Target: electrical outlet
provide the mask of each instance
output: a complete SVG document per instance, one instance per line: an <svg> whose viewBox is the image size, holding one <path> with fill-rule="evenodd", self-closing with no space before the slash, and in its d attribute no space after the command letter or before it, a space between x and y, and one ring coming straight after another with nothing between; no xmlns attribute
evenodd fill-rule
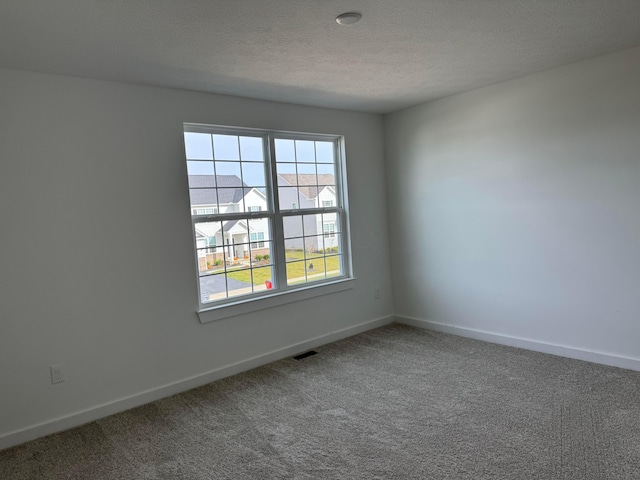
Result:
<svg viewBox="0 0 640 480"><path fill-rule="evenodd" d="M63 369L63 365L61 364L57 364L59 365L52 365L50 366L51 378L51 382L52 384L56 384L65 382L65 379Z"/></svg>
<svg viewBox="0 0 640 480"><path fill-rule="evenodd" d="M379 288L375 288L373 291L374 300L375 299L377 300L381 298L380 291L380 289Z"/></svg>

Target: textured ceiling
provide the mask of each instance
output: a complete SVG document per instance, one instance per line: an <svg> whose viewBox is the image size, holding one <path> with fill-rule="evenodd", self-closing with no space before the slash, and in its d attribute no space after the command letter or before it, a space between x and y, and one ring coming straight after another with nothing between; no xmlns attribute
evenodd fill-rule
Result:
<svg viewBox="0 0 640 480"><path fill-rule="evenodd" d="M609 52L640 45L640 0L41 0L0 0L0 67L12 68L93 78L118 80L321 106L385 113L418 103ZM353 10L362 12L363 20L355 26L338 26L334 20L337 14Z"/></svg>

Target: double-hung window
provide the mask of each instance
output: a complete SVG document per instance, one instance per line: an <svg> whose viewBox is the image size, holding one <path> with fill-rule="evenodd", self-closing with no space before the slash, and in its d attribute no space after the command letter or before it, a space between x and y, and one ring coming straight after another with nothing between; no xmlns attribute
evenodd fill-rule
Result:
<svg viewBox="0 0 640 480"><path fill-rule="evenodd" d="M184 138L201 310L313 287L318 287L351 277L345 177L342 136L269 131L195 124L184 124Z"/></svg>

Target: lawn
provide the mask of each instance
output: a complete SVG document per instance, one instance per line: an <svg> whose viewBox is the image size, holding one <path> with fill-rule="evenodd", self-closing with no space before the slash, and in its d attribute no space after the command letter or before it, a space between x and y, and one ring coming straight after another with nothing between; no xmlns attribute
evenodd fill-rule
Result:
<svg viewBox="0 0 640 480"><path fill-rule="evenodd" d="M287 266L287 279L294 280L291 284L301 283L305 283L305 264L308 270L309 281L319 280L325 277L325 260L326 262L326 271L329 272L328 276L338 276L340 269L340 256L335 255L326 257L322 254L308 254L307 262L303 261L304 257L303 252L299 250L288 250L286 256L288 261ZM253 267L253 285L263 285L266 280L272 280L272 266L258 267ZM251 269L247 268L241 268L228 271L227 277L250 284L251 282ZM308 268L312 263L313 269Z"/></svg>

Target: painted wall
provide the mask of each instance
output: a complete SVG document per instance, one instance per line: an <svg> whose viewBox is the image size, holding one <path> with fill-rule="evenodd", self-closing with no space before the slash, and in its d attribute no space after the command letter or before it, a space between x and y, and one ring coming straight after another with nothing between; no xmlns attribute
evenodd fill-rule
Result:
<svg viewBox="0 0 640 480"><path fill-rule="evenodd" d="M0 447L30 436L18 434L25 429L145 392L392 314L383 156L383 122L380 116L141 86L6 70L0 70L0 216L2 220L0 265ZM352 290L200 325L196 313L198 302L183 141L183 122L205 123L345 135L352 220L353 260L357 280ZM49 365L63 363L67 382L51 386ZM373 300L373 288L382 288L382 300Z"/></svg>
<svg viewBox="0 0 640 480"><path fill-rule="evenodd" d="M405 317L540 342L640 359L640 90L640 47L543 72L412 108L385 117L387 167L394 294L396 313Z"/></svg>

